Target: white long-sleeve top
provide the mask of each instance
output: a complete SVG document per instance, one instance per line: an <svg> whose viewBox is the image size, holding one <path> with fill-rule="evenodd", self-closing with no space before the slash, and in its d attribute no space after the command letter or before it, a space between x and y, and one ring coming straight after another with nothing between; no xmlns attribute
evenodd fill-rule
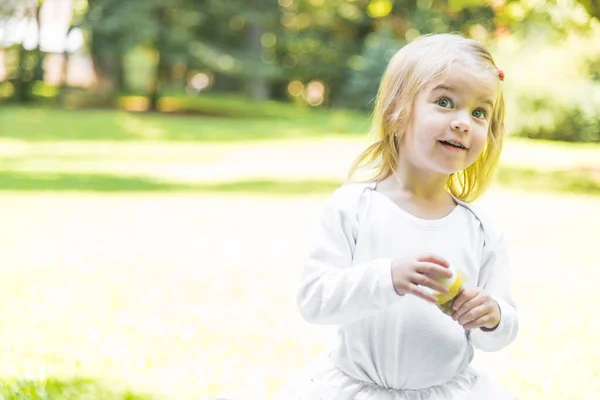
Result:
<svg viewBox="0 0 600 400"><path fill-rule="evenodd" d="M315 243L306 262L297 295L298 306L306 321L318 324L334 324L339 326L337 340L330 358L335 365L351 377L392 389L421 389L445 383L467 366L473 357L473 347L486 351L496 351L508 345L516 337L518 326L515 304L509 291L509 266L502 236L491 223L470 205L461 202L444 218L433 220L421 219L403 210L381 193L375 191L376 182L347 184L335 191L326 204ZM415 258L426 253L433 253L443 257L464 274L466 287L482 287L499 303L501 314L500 324L495 330L488 332L478 329L467 331L436 307L415 296L397 294L392 284L391 261L398 258Z"/></svg>

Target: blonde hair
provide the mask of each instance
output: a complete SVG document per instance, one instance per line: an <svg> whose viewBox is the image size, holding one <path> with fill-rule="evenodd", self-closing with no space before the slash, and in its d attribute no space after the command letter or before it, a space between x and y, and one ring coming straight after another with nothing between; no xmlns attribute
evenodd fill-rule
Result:
<svg viewBox="0 0 600 400"><path fill-rule="evenodd" d="M370 133L375 142L364 151L352 164L347 178L352 179L358 169L366 167L375 167L370 180L380 181L393 174L398 162L398 143L410 121L414 102L418 94L428 83L446 73L454 62L466 63L474 60L478 67L489 68L497 74L498 69L491 55L483 45L474 40L465 38L456 34L438 34L424 36L403 47L392 58L381 81L375 105ZM499 160L504 136L504 97L501 88L495 102L488 130L486 145L482 153L473 164L450 175L446 185L448 192L460 200L468 202L474 200L484 193L490 184Z"/></svg>

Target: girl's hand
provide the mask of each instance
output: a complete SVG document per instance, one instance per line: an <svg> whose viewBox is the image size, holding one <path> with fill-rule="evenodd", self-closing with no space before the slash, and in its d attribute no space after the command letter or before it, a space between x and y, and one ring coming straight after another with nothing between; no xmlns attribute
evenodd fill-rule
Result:
<svg viewBox="0 0 600 400"><path fill-rule="evenodd" d="M394 260L392 264L392 279L394 288L399 295L403 295L409 293L414 295L434 304L437 303L437 298L419 287L419 285L427 287L444 294L449 292L447 288L436 280L442 278L449 278L453 275L449 268L449 263L441 257L432 254L428 254L417 258L416 260Z"/></svg>
<svg viewBox="0 0 600 400"><path fill-rule="evenodd" d="M489 330L495 329L499 324L501 316L499 306L487 292L480 288L466 288L453 302L454 313L452 314L452 318L457 321L463 328L468 329L483 328Z"/></svg>

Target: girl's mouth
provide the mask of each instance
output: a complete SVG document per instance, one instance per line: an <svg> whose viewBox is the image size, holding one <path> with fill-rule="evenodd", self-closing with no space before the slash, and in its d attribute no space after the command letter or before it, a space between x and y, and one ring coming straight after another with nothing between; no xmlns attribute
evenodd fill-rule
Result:
<svg viewBox="0 0 600 400"><path fill-rule="evenodd" d="M458 150L468 150L465 146L457 142L452 141L448 141L440 140L439 143L440 143L446 147L447 147Z"/></svg>

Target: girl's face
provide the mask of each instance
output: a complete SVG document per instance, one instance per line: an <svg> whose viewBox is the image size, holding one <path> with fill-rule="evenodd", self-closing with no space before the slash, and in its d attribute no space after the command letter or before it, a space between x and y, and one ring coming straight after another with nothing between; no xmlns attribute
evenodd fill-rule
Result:
<svg viewBox="0 0 600 400"><path fill-rule="evenodd" d="M490 120L493 114L493 108L497 95L499 78L491 72L475 73L471 68L455 63L444 77L425 86L418 95L412 110L412 118L407 130L399 142L399 154L401 163L423 171L445 174L450 174L463 169L475 162L485 147Z"/></svg>

